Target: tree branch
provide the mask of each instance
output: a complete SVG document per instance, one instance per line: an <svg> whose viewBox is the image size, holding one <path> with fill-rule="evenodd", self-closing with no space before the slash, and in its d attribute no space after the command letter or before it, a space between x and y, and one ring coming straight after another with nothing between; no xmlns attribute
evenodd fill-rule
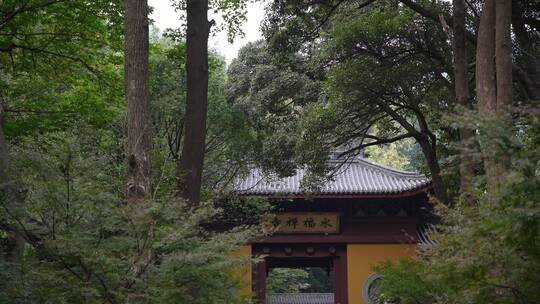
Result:
<svg viewBox="0 0 540 304"><path fill-rule="evenodd" d="M406 138L410 138L413 137L412 134L408 133L404 133L404 134L389 138L382 138L375 136L367 134L363 136L366 138L375 139L374 141L367 143L363 143L355 147L345 151L339 154L339 158L340 157L346 156L352 153L360 151L370 146L374 146L378 145L389 144Z"/></svg>
<svg viewBox="0 0 540 304"><path fill-rule="evenodd" d="M52 5L58 3L65 1L66 0L51 0L29 6L28 7L29 0L27 0L23 5L9 13L0 21L0 30L4 27L11 21L15 18L15 16L19 14L36 10Z"/></svg>
<svg viewBox="0 0 540 304"><path fill-rule="evenodd" d="M451 16L447 13L441 12L435 12L424 7L416 2L412 0L398 0L412 10L418 13L422 16L431 20L437 23L440 23L440 14L442 16L450 28L454 27L453 26L453 20ZM477 41L475 35L468 31L466 33L466 39L474 43Z"/></svg>
<svg viewBox="0 0 540 304"><path fill-rule="evenodd" d="M81 64L92 74L96 77L101 80L102 79L98 72L91 66L85 60L75 56L59 53L47 50L44 47L40 48L32 47L13 43L6 47L0 47L0 52L6 52L11 53L13 49L17 49L27 50L33 53L41 53L50 55L70 60Z"/></svg>

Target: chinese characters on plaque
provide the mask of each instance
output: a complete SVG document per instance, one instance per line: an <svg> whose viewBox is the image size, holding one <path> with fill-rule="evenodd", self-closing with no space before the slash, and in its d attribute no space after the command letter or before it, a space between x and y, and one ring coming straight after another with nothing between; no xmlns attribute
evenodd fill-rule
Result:
<svg viewBox="0 0 540 304"><path fill-rule="evenodd" d="M279 213L270 221L275 230L275 233L339 233L339 213L308 213L292 212L290 213Z"/></svg>

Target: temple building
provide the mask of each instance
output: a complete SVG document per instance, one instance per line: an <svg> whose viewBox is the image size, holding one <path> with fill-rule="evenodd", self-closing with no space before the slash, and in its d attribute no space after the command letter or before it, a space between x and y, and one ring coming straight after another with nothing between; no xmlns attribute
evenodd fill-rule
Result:
<svg viewBox="0 0 540 304"><path fill-rule="evenodd" d="M280 179L265 176L258 168L253 168L248 176L235 183L234 193L239 197L254 196L266 198L275 205L277 212L272 222L276 229L272 235L245 246L242 250L243 254L264 257L263 261L251 266L248 277L256 303L309 303L378 304L374 282L381 278L372 268L382 261L413 257L419 243L429 242L424 233L426 219L429 214L428 193L431 187L431 181L424 175L392 169L357 157L343 164L334 159L337 170L330 180L323 184L319 191L305 195L300 185L305 175L305 170L297 170L295 175ZM283 294L267 297L267 275L274 268L320 267L332 271L333 293L325 294L301 294L291 295Z"/></svg>

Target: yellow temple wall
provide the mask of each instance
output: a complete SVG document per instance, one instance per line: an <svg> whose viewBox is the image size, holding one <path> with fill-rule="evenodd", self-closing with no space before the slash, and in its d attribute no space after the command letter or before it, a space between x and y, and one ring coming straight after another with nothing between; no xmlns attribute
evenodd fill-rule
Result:
<svg viewBox="0 0 540 304"><path fill-rule="evenodd" d="M239 280L239 294L243 297L250 298L252 294L251 284L252 276L252 263L250 262L239 268L234 270L234 274ZM252 250L251 245L243 245L237 250L232 253L233 256L244 257L251 259L252 255Z"/></svg>
<svg viewBox="0 0 540 304"><path fill-rule="evenodd" d="M389 260L396 261L400 259L414 256L416 248L416 244L347 244L347 251L348 285L348 304L366 304L363 299L362 295L364 284L370 275L374 273L373 269L378 263Z"/></svg>
<svg viewBox="0 0 540 304"><path fill-rule="evenodd" d="M388 260L392 261L396 261L403 258L409 258L414 257L417 245L413 244L347 244L347 266L348 288L348 304L366 304L363 299L363 291L364 285L369 276L374 273L373 267L380 263ZM242 297L251 298L252 294L251 286L252 274L252 267L251 263L247 263L240 268L234 270L234 274L239 278L239 292ZM252 256L252 249L250 245L244 245L231 254L238 256L246 257L248 258Z"/></svg>

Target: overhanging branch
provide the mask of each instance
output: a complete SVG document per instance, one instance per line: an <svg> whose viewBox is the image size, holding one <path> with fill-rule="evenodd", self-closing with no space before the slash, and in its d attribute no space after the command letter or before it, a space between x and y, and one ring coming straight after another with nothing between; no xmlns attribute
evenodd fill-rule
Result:
<svg viewBox="0 0 540 304"><path fill-rule="evenodd" d="M340 153L339 157L341 157L349 155L353 153L358 152L368 147L393 143L404 139L414 137L409 133L405 133L403 134L388 138L382 138L375 136L367 134L364 135L364 138L374 139L375 140L368 142L370 143L363 143L356 146L355 147Z"/></svg>

